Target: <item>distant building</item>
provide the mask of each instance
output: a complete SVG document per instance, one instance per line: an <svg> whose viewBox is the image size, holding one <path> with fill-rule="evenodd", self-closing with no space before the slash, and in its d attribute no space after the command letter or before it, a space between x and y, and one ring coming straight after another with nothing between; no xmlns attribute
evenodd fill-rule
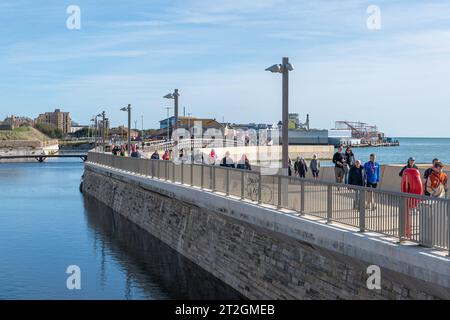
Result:
<svg viewBox="0 0 450 320"><path fill-rule="evenodd" d="M203 133L208 129L215 129L223 131L226 125L221 124L215 119L202 118L179 116L178 118L178 128L183 129L190 131L194 126L196 122L201 122ZM167 129L170 125L169 134L170 136L175 125L175 118L173 115L172 117L164 119L160 121L160 129L154 132L152 136L157 136L163 138L167 137L168 130Z"/></svg>
<svg viewBox="0 0 450 320"><path fill-rule="evenodd" d="M71 132L71 122L70 113L68 112L63 112L62 113L60 109L55 109L55 111L53 112L47 112L43 114L40 114L36 120L37 123L46 123L52 125L57 128L61 130L62 132L67 134Z"/></svg>
<svg viewBox="0 0 450 320"><path fill-rule="evenodd" d="M81 125L77 123L72 121L71 124L70 133L75 133L84 129L86 129L90 127L87 125Z"/></svg>
<svg viewBox="0 0 450 320"><path fill-rule="evenodd" d="M5 130L11 130L17 128L21 126L33 126L34 122L31 118L25 117L20 117L12 115L8 117L2 122L0 122L0 126Z"/></svg>
<svg viewBox="0 0 450 320"><path fill-rule="evenodd" d="M350 146L353 145L357 145L361 144L361 139L352 137L352 130L348 129L329 129L328 132L329 139L329 143L335 146L346 145Z"/></svg>

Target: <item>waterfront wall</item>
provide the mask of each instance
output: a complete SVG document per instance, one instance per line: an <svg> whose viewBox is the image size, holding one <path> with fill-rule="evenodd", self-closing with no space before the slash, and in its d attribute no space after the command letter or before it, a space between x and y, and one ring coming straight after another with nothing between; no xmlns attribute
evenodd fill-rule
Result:
<svg viewBox="0 0 450 320"><path fill-rule="evenodd" d="M23 140L5 140L0 142L0 156L32 155L51 154L59 151L58 140L51 140L45 141L33 140L27 141ZM3 162L21 162L34 161L36 160L22 159L13 159L11 160L0 160Z"/></svg>
<svg viewBox="0 0 450 320"><path fill-rule="evenodd" d="M431 249L398 245L379 236L324 224L288 213L208 192L199 189L149 178L97 165L87 162L83 190L87 194L96 198L139 226L158 238L201 267L250 299L419 299L450 298L450 260L444 256L435 255ZM366 285L368 265L378 265L381 269L381 290L369 290Z"/></svg>

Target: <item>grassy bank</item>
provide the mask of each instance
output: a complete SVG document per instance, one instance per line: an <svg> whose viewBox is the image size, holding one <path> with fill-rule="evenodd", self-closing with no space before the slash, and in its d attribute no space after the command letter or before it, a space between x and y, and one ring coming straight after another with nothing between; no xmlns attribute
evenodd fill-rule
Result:
<svg viewBox="0 0 450 320"><path fill-rule="evenodd" d="M33 141L37 140L40 141L47 141L51 139L39 131L31 127L20 127L12 130L0 130L0 140L6 141L10 140Z"/></svg>

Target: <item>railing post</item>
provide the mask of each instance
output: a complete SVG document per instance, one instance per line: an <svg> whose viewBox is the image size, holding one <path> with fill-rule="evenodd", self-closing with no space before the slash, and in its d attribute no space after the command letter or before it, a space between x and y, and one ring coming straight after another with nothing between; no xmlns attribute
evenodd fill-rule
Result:
<svg viewBox="0 0 450 320"><path fill-rule="evenodd" d="M229 196L229 191L230 175L230 169L227 168L226 171L226 196Z"/></svg>
<svg viewBox="0 0 450 320"><path fill-rule="evenodd" d="M241 200L244 200L245 199L245 195L244 190L245 188L244 183L245 185L244 180L245 180L244 177L244 172L242 169L241 174Z"/></svg>
<svg viewBox="0 0 450 320"><path fill-rule="evenodd" d="M151 162L151 176L153 180L154 178L154 164L155 160L150 160Z"/></svg>
<svg viewBox="0 0 450 320"><path fill-rule="evenodd" d="M175 163L173 160L172 165L172 182L175 182L176 181L175 177L175 173L176 167L175 168Z"/></svg>
<svg viewBox="0 0 450 320"><path fill-rule="evenodd" d="M359 192L359 200L357 204L359 207L359 224L360 232L364 232L365 230L366 210L365 204L366 200L366 191L361 189L357 189L355 190L358 194ZM355 201L356 203L356 198Z"/></svg>
<svg viewBox="0 0 450 320"><path fill-rule="evenodd" d="M281 187L282 181L281 181L282 179L280 175L279 174L277 181L278 179L277 183L278 191L278 200L277 207L279 210L282 206L282 185Z"/></svg>
<svg viewBox="0 0 450 320"><path fill-rule="evenodd" d="M180 179L180 183L183 184L184 184L184 166L182 161L180 165L181 166L180 171L181 176ZM174 176L174 180L175 182L175 178Z"/></svg>
<svg viewBox="0 0 450 320"><path fill-rule="evenodd" d="M204 187L204 168L205 168L203 164L200 165L201 171L201 185L200 187L203 191Z"/></svg>
<svg viewBox="0 0 450 320"><path fill-rule="evenodd" d="M258 187L258 204L261 204L262 202L262 177L261 172L259 172Z"/></svg>
<svg viewBox="0 0 450 320"><path fill-rule="evenodd" d="M333 192L332 185L328 185L327 188L327 223L331 223L332 221L333 200Z"/></svg>
<svg viewBox="0 0 450 320"><path fill-rule="evenodd" d="M399 241L402 242L405 238L405 237L406 213L407 208L406 207L406 200L403 196L399 196L399 202L400 200L399 207L399 218L398 225L399 229L398 231Z"/></svg>
<svg viewBox="0 0 450 320"><path fill-rule="evenodd" d="M450 256L450 200L447 200L446 205L447 203L447 228L448 240L447 244L448 248L448 256Z"/></svg>
<svg viewBox="0 0 450 320"><path fill-rule="evenodd" d="M216 186L215 176L216 170L215 166L214 165L210 168L212 168L211 179L212 179L211 183L212 181L212 191L215 192Z"/></svg>
<svg viewBox="0 0 450 320"><path fill-rule="evenodd" d="M164 161L165 167L165 180L168 181L169 179L169 170L168 165L169 167L169 163L167 160L165 163Z"/></svg>
<svg viewBox="0 0 450 320"><path fill-rule="evenodd" d="M192 162L191 161L190 168L190 185L193 186L194 186L194 180L193 176L194 168L193 170L194 166Z"/></svg>
<svg viewBox="0 0 450 320"><path fill-rule="evenodd" d="M301 188L300 193L300 210L301 214L304 214L305 212L305 183L303 179L302 179L300 183Z"/></svg>

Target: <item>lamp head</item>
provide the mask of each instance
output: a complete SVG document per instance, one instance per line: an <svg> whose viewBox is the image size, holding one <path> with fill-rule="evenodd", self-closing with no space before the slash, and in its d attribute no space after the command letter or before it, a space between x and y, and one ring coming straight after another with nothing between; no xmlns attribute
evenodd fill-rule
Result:
<svg viewBox="0 0 450 320"><path fill-rule="evenodd" d="M288 71L292 71L294 70L294 66L290 63L289 62L284 66Z"/></svg>
<svg viewBox="0 0 450 320"><path fill-rule="evenodd" d="M271 66L266 69L265 70L265 71L269 71L273 73L282 73L282 66L280 64L276 64Z"/></svg>
<svg viewBox="0 0 450 320"><path fill-rule="evenodd" d="M166 95L162 98L170 99L174 99L174 95L171 93Z"/></svg>
<svg viewBox="0 0 450 320"><path fill-rule="evenodd" d="M128 108L124 107L119 110L123 111L127 111L127 109Z"/></svg>

